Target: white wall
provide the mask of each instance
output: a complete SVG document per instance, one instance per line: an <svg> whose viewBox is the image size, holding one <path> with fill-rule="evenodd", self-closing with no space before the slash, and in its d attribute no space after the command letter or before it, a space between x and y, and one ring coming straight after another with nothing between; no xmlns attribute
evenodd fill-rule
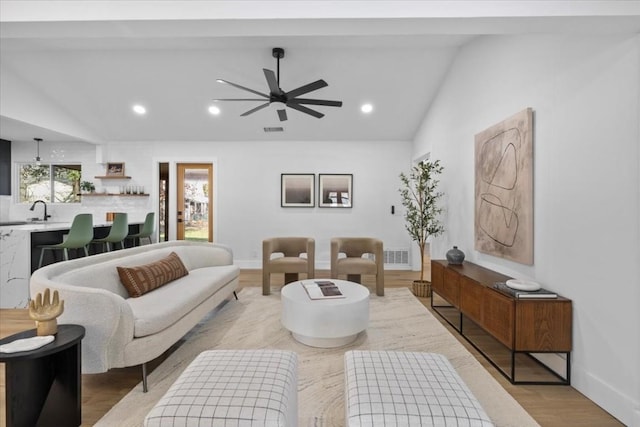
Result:
<svg viewBox="0 0 640 427"><path fill-rule="evenodd" d="M98 161L125 161L125 172L132 177L131 184L142 185L152 193L157 193L157 162L210 162L214 164L215 211L214 216L214 241L230 245L234 251L234 261L243 268L261 268L262 239L273 236L298 235L314 237L316 241L316 266L321 269L329 269L329 241L332 236L374 236L383 240L386 249L413 249L413 245L405 231L400 206L398 175L410 166L411 142L330 142L326 141L302 142L202 142L198 143L170 142L111 144L99 150ZM353 207L348 209L328 208L280 208L280 173L316 173L316 194L319 173L353 173ZM104 182L93 179L93 175L104 175L104 165L96 163L96 147L88 144L69 143L40 149L44 160L50 159L50 150L65 150L64 160L81 162L83 166L83 179L94 181L99 192ZM120 208L135 213L143 219L146 211L155 209L157 198L153 196L147 200L122 198ZM102 199L84 197L81 209L100 216L115 209ZM31 144L13 144L14 161L31 160L35 149ZM58 204L51 207L55 220L70 220L79 208ZM10 219L22 219L29 215L27 205L12 205ZM391 215L391 205L396 205L396 215Z"/></svg>
<svg viewBox="0 0 640 427"><path fill-rule="evenodd" d="M441 181L446 196L446 234L432 244L432 256L444 257L446 250L456 243L465 252L468 260L516 277L531 278L573 300L572 385L627 425L640 426L640 228L640 36L495 36L478 39L463 48L456 59L414 142L414 156L430 150L434 159L441 159L446 169ZM526 266L474 251L474 134L527 107L533 107L534 114L534 266Z"/></svg>
<svg viewBox="0 0 640 427"><path fill-rule="evenodd" d="M336 236L375 236L381 238L387 248L410 247L411 243L405 231L401 215L390 215L390 205L399 205L399 173L408 167L411 147L410 142L330 142L324 141L302 142L212 142L190 143L186 152L180 142L158 142L150 145L150 155L155 159L172 159L176 161L208 160L214 163L214 183L216 204L214 240L233 246L235 263L243 267L261 268L261 242L265 237L288 235L310 236L316 239L316 261L318 268L329 268L329 238ZM353 173L353 209L305 208L280 208L280 173L316 173L316 194L319 173ZM117 155L118 145L110 145L110 156ZM129 152L131 145L122 145L123 152Z"/></svg>

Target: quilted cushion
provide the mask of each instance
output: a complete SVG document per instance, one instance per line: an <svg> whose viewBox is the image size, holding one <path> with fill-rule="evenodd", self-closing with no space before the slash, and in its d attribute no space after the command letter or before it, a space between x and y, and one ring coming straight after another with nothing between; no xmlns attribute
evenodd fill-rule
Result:
<svg viewBox="0 0 640 427"><path fill-rule="evenodd" d="M263 349L265 350L211 350L200 353L184 371L145 418L144 427L183 426L288 427L298 426L297 401L297 354L290 351Z"/></svg>
<svg viewBox="0 0 640 427"><path fill-rule="evenodd" d="M171 252L168 256L152 263L133 267L122 267L118 266L117 270L121 281L129 293L130 297L139 297L161 286L174 280L189 274L189 273L179 257L175 252Z"/></svg>
<svg viewBox="0 0 640 427"><path fill-rule="evenodd" d="M494 425L479 402L445 356L434 353L384 351L354 351L345 352L345 382L347 426L354 427L394 426L398 427L425 426L487 427Z"/></svg>
<svg viewBox="0 0 640 427"><path fill-rule="evenodd" d="M377 270L377 266L374 260L361 257L354 257L352 258L341 258L337 260L337 265L338 273L361 274L376 274Z"/></svg>

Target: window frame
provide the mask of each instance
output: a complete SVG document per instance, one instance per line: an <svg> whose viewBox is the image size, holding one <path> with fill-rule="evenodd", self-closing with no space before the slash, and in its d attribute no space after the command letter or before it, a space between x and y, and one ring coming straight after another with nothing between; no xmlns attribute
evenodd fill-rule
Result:
<svg viewBox="0 0 640 427"><path fill-rule="evenodd" d="M40 167L48 166L49 170L50 193L49 195L50 201L46 201L47 204L66 205L79 204L82 202L79 190L73 201L63 202L59 201L55 201L54 192L55 188L54 167L79 166L80 177L78 180L78 185L82 180L82 172L83 166L81 161L65 161L63 162L41 162ZM23 167L28 165L37 166L33 162L25 161L16 161L14 164L14 171L15 183L13 187L14 203L22 205L32 204L35 201L23 201L21 189L22 183L22 176L21 172Z"/></svg>

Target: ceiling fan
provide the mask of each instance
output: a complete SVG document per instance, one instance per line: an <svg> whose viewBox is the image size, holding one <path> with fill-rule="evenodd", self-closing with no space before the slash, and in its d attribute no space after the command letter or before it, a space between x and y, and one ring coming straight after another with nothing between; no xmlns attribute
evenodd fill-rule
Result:
<svg viewBox="0 0 640 427"><path fill-rule="evenodd" d="M272 56L277 59L277 75L271 70L267 69L263 69L264 74L269 88L269 94L262 93L226 80L220 79L216 81L250 92L263 98L221 99L216 99L213 101L267 101L262 104L252 109L245 112L240 116L247 116L268 106L274 102L282 103L286 106L317 118L321 118L325 115L302 104L337 107L342 107L342 101L324 100L317 99L299 98L300 96L327 86L329 85L321 79L286 92L281 89L279 80L280 74L280 59L284 57L284 49L280 48L272 48ZM287 116L286 110L282 108L277 110L280 121L287 121Z"/></svg>

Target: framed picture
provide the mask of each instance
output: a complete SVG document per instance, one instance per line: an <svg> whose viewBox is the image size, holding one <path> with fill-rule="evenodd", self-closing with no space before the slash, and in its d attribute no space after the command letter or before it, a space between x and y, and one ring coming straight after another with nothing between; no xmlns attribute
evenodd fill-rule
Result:
<svg viewBox="0 0 640 427"><path fill-rule="evenodd" d="M314 192L315 186L315 174L281 174L281 207L315 207L315 202Z"/></svg>
<svg viewBox="0 0 640 427"><path fill-rule="evenodd" d="M325 207L351 208L353 203L353 193L352 189L353 179L353 174L319 174L319 190L318 194L319 200L318 207Z"/></svg>
<svg viewBox="0 0 640 427"><path fill-rule="evenodd" d="M111 163L107 163L106 174L106 176L124 176L125 174L125 170L124 165L126 165L122 162L109 162Z"/></svg>

